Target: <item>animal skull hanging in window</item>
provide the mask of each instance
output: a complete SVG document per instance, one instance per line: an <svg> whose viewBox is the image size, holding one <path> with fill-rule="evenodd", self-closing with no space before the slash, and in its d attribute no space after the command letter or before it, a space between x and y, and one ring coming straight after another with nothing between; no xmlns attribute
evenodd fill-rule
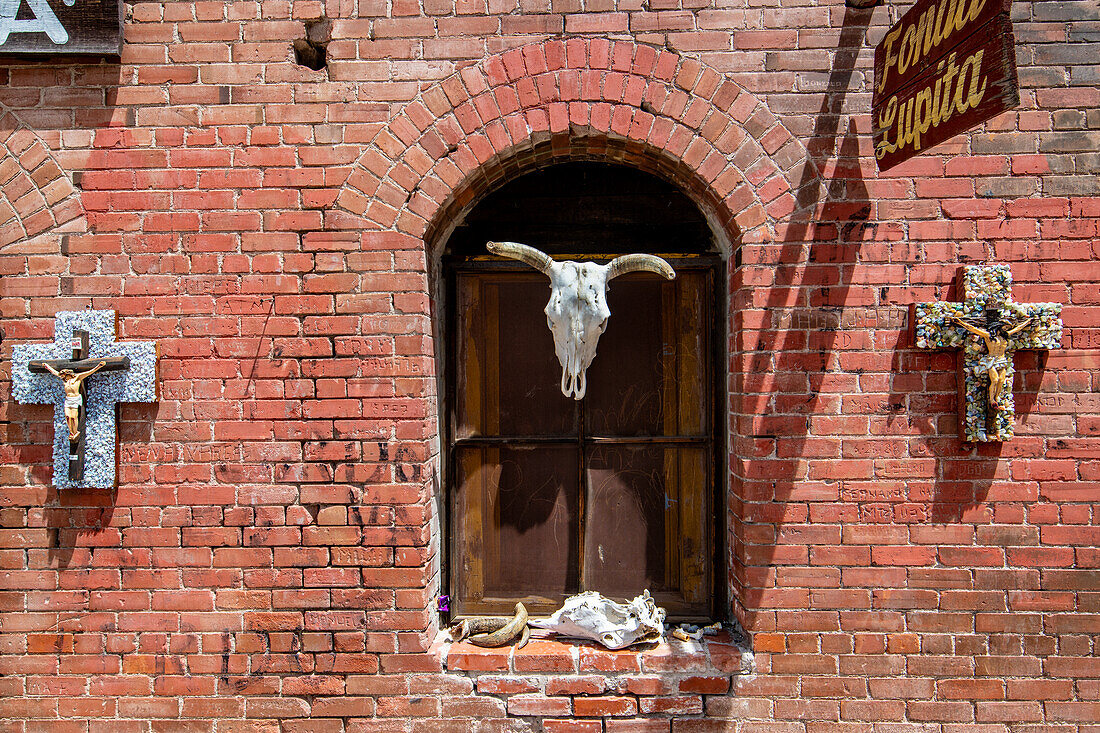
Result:
<svg viewBox="0 0 1100 733"><path fill-rule="evenodd" d="M598 340L606 328L609 312L606 295L609 281L628 272L645 271L657 273L670 280L675 279L675 272L668 262L659 257L643 254L631 254L618 257L603 265L590 262L555 261L546 254L530 246L509 242L489 242L486 246L491 253L525 262L550 278L551 296L544 310L554 339L556 355L562 366L561 390L565 396L581 400L586 394L586 371L595 357Z"/></svg>

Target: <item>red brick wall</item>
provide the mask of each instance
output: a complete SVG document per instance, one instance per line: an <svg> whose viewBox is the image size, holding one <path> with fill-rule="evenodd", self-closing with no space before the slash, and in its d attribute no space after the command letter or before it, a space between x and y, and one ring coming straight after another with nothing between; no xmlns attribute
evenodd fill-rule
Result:
<svg viewBox="0 0 1100 733"><path fill-rule="evenodd" d="M8 61L0 89L0 330L0 731L249 731L500 730L713 731L833 732L1089 731L1100 718L1097 455L1100 438L1100 186L1100 95L1096 83L1096 8L1088 2L1015 3L1021 106L879 177L869 139L870 51L901 8L851 11L838 4L789 7L688 2L365 2L177 2L128 5L122 64ZM753 658L723 638L694 653L680 645L614 656L550 643L512 654L434 647L441 533L431 272L445 226L494 185L553 158L623 161L675 181L702 207L730 253L728 609L752 636ZM90 306L118 310L121 338L155 338L161 346L160 403L122 407L119 489L57 493L50 485L51 408L16 405L9 397L11 345L51 338L53 312ZM972 451L956 439L955 357L913 348L910 304L959 297L952 283L961 263L1010 263L1017 300L1065 303L1063 350L1016 357L1017 437ZM322 13L333 20L327 71L295 66L289 42Z"/></svg>

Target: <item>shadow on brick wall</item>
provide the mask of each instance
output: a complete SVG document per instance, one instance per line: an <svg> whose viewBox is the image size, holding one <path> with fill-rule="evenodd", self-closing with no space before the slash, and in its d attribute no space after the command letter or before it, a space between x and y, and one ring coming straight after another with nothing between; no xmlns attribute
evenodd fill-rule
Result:
<svg viewBox="0 0 1100 733"><path fill-rule="evenodd" d="M775 279L762 307L772 314L794 307L827 308L841 316L852 286L850 278L864 240L877 232L872 204L859 164L859 138L853 122L843 112L871 16L870 10L846 8L832 69L807 147L813 165L806 166L796 189L797 208L807 212L779 232L782 245L776 261ZM776 554L784 544L782 523L806 522L786 515L783 506L798 499L799 486L808 476L800 475L811 439L811 415L830 413L821 402L834 396L828 383L837 376L837 342L841 328L812 329L781 328L774 320L763 331L745 368L746 376L784 373L805 373L805 396L798 394L797 388L779 384L761 389L763 399L769 391L797 405L774 410L781 414L775 425L754 421L765 429L741 436L775 441L775 459L746 459L748 481L754 480L752 465L761 467L755 481L772 483L772 503L778 514L766 518L746 516L747 521L775 522L775 542L753 546L746 575L757 569L772 569L786 562ZM786 606L769 598L767 583L746 579L739 597L749 615L747 629L756 630L752 617L754 610ZM841 124L847 119L847 127L841 137ZM809 302L798 302L803 293Z"/></svg>

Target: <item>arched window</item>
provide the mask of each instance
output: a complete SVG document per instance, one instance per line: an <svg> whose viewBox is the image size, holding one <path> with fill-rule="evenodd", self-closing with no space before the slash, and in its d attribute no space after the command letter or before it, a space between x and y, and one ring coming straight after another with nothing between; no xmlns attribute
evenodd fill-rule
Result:
<svg viewBox="0 0 1100 733"><path fill-rule="evenodd" d="M521 600L533 614L552 612L572 593L592 589L611 597L631 597L646 589L676 618L713 617L722 457L721 395L725 394L718 353L724 342L722 320L723 268L706 221L694 204L674 186L648 173L607 163L574 162L555 165L514 179L479 202L449 236L442 260L449 305L445 409L449 539L446 565L453 610L460 614L507 613ZM611 314L587 377L587 396L578 402L560 393L561 370L543 310L549 295L548 278L521 263L489 256L484 243L495 240L524 242L558 258L603 261L631 251L657 254L671 261L678 275L672 282L646 272L615 278L607 294Z"/></svg>

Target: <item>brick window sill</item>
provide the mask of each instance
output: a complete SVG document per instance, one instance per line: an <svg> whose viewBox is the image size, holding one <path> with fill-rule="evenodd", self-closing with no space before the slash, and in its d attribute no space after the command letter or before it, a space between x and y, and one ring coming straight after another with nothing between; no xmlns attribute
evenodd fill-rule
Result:
<svg viewBox="0 0 1100 733"><path fill-rule="evenodd" d="M750 673L752 669L752 655L743 653L726 632L698 641L685 642L667 638L656 644L616 651L608 650L593 642L534 638L521 650L510 647L495 649L481 648L465 642L452 643L444 632L438 636L431 650L440 660L444 669L451 672L480 673L484 672L568 675L575 674L608 673L616 674L675 673L711 676L729 676Z"/></svg>

